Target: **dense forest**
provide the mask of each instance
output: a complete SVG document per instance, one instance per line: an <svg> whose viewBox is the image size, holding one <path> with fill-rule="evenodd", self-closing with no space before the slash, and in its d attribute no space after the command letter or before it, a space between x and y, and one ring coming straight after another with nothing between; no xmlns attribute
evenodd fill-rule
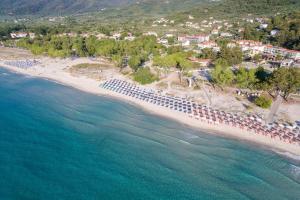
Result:
<svg viewBox="0 0 300 200"><path fill-rule="evenodd" d="M183 21L187 19L190 14L196 18L194 19L207 19L209 15L209 17L222 18L220 19L229 18L245 17L249 15L248 14L256 16L273 16L277 13L289 13L293 11L299 11L300 5L300 1L296 0L224 0L220 1L215 1L215 2L197 7L188 11L171 14L171 18L176 20Z"/></svg>
<svg viewBox="0 0 300 200"><path fill-rule="evenodd" d="M10 14L19 15L69 15L88 12L101 12L108 15L112 14L116 15L129 16L127 15L136 16L164 14L169 14L175 11L181 11L188 10L194 7L202 4L202 2L209 3L209 1L205 0L185 0L184 3L180 0L171 0L167 1L155 0L145 0L141 1L135 0L51 0L53 1L45 0L37 0L33 1L21 0L2 0L0 3L0 15ZM107 12L102 12L106 10L110 10Z"/></svg>

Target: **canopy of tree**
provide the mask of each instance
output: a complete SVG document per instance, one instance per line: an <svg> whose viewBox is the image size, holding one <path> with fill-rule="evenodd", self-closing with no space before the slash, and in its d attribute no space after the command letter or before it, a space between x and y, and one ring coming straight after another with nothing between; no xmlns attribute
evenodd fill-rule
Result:
<svg viewBox="0 0 300 200"><path fill-rule="evenodd" d="M280 92L285 99L287 99L288 98L290 94L295 93L300 90L300 70L296 68L279 68L272 73L268 80L272 88L276 91Z"/></svg>
<svg viewBox="0 0 300 200"><path fill-rule="evenodd" d="M17 44L20 47L27 48L31 50L34 54L40 54L45 53L52 57L87 56L102 56L110 58L119 66L121 66L124 57L129 57L128 65L136 71L145 61L149 60L149 55L158 55L160 51L164 51L164 47L157 43L155 37L151 36L144 36L140 37L133 41L116 41L112 39L97 40L96 36L87 37L89 38L78 37L56 36L48 35L44 37L38 37L33 40L28 38L19 40Z"/></svg>
<svg viewBox="0 0 300 200"><path fill-rule="evenodd" d="M212 78L212 81L217 84L221 86L230 85L233 83L234 78L235 78L233 73L231 69L227 67L223 67L220 65L216 65L214 70L213 70L211 74Z"/></svg>
<svg viewBox="0 0 300 200"><path fill-rule="evenodd" d="M254 101L254 103L258 106L262 108L265 108L266 109L270 107L272 103L272 99L268 98L270 97L263 96L259 96L261 97L257 97Z"/></svg>
<svg viewBox="0 0 300 200"><path fill-rule="evenodd" d="M220 51L221 52L215 52L211 49L203 49L200 55L199 56L200 58L211 59L218 65L229 66L236 65L242 63L243 59L243 53L241 49L239 47L229 48L225 46L223 46Z"/></svg>
<svg viewBox="0 0 300 200"><path fill-rule="evenodd" d="M134 80L139 83L145 85L145 84L149 84L159 79L153 74L151 72L149 68L140 68L134 73L133 77L134 75Z"/></svg>
<svg viewBox="0 0 300 200"><path fill-rule="evenodd" d="M290 94L295 93L300 90L300 70L296 68L280 68L275 70L271 73L266 72L263 68L260 67L256 69L251 69L249 70L242 67L234 72L230 68L226 67L222 67L221 65L216 65L212 72L211 71L212 81L216 84L222 86L227 86L234 85L240 88L254 89L263 90L269 90L271 89L276 92L280 94L286 99L288 98Z"/></svg>

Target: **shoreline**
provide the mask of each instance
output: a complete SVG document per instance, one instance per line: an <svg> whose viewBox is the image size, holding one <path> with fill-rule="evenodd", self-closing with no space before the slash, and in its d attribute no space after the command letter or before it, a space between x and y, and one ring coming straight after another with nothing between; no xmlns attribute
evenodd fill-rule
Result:
<svg viewBox="0 0 300 200"><path fill-rule="evenodd" d="M254 145L259 145L263 147L263 148L277 152L277 149L280 153L280 154L288 152L296 156L300 156L300 146L287 143L277 139L272 139L268 137L261 135L255 134L245 130L227 125L223 124L214 125L199 121L193 118L190 118L182 113L175 111L173 111L163 107L159 107L150 103L144 102L140 100L132 98L128 96L107 90L100 87L101 82L89 78L83 77L77 77L73 76L69 73L64 71L45 71L31 71L22 69L15 67L5 65L3 62L0 62L0 66L11 71L39 78L48 79L46 80L57 82L63 85L72 87L79 90L93 94L107 97L122 101L132 104L152 114L167 118L188 126L203 131L208 134L212 134L228 138L236 139L243 142L250 142Z"/></svg>

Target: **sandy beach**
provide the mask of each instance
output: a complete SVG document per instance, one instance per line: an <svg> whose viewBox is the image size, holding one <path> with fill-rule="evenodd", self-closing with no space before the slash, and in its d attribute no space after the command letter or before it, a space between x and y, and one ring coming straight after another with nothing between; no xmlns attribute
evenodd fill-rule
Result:
<svg viewBox="0 0 300 200"><path fill-rule="evenodd" d="M281 153L288 152L297 156L300 156L300 146L284 142L277 139L272 139L268 137L243 130L228 125L222 124L215 125L200 121L189 117L185 114L165 108L156 106L156 105L149 103L124 95L100 88L99 86L104 80L97 80L81 76L72 76L62 65L71 66L78 63L87 62L97 62L83 58L75 59L77 60L66 59L58 65L55 59L47 58L40 58L44 61L41 63L47 63L47 66L43 65L38 65L27 69L23 69L6 65L3 60L0 62L0 66L13 71L24 74L36 77L43 78L58 82L65 85L73 87L80 90L98 95L107 96L131 103L140 107L154 114L172 119L184 124L210 133L233 138L245 141L249 141L258 144L270 147L272 149L281 152ZM114 75L109 75L105 78L114 78L125 79L125 77L118 74Z"/></svg>

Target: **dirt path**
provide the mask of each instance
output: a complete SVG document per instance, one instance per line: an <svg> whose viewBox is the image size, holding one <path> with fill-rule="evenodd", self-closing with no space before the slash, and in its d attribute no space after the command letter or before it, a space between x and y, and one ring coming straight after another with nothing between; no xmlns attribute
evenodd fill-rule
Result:
<svg viewBox="0 0 300 200"><path fill-rule="evenodd" d="M270 123L274 121L274 117L277 112L279 109L281 102L282 104L283 98L279 95L278 95L275 101L272 105L268 116L266 120L266 123Z"/></svg>

